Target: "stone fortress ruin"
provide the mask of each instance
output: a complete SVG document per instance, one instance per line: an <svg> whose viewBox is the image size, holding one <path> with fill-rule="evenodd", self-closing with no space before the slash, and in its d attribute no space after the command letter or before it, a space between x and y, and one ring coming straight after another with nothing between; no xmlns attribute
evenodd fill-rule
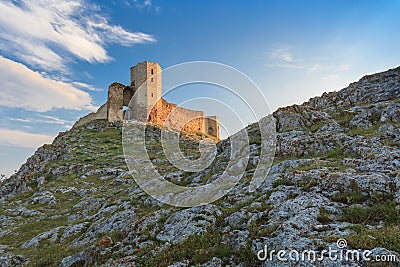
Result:
<svg viewBox="0 0 400 267"><path fill-rule="evenodd" d="M77 127L98 119L106 119L110 121L136 120L179 130L190 133L202 133L214 137L219 140L220 136L218 116L205 116L203 111L192 110L180 107L175 104L170 103L162 98L162 81L161 74L162 70L158 63L146 61L138 64L130 68L130 85L128 86L115 82L109 86L107 102L98 109L96 113L91 113L79 120L73 127Z"/></svg>

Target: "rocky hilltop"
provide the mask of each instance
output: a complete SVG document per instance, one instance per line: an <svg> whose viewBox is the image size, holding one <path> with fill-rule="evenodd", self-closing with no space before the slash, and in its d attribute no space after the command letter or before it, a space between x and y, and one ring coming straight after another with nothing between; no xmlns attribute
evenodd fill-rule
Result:
<svg viewBox="0 0 400 267"><path fill-rule="evenodd" d="M211 204L187 209L172 207L156 201L140 189L131 177L124 160L121 142L121 125L99 120L58 135L52 144L43 146L11 177L0 184L0 266L236 266L399 266L399 262L386 262L382 265L364 260L324 260L311 262L279 261L276 256L271 260L260 262L255 254L266 245L274 250L314 250L320 252L328 248L337 248L337 240L343 237L347 242L345 249L371 250L371 255L400 255L400 67L384 72L367 76L337 92L326 93L303 104L278 109L274 114L277 128L277 147L274 163L262 186L253 192L249 192L250 179L258 162L261 143L260 130L256 124L246 127L250 138L250 157L245 174L236 187L220 200ZM229 160L229 139L218 142L218 155L210 167L200 173L188 173L175 169L161 153L159 141L161 131L156 127L148 126L147 133L150 158L165 178L179 185L197 186L215 180ZM188 157L198 157L198 145L203 136L183 135L180 141L181 148Z"/></svg>

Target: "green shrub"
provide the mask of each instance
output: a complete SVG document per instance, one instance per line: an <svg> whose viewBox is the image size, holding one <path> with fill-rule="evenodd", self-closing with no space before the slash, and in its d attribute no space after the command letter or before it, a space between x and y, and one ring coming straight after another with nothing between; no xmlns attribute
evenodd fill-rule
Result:
<svg viewBox="0 0 400 267"><path fill-rule="evenodd" d="M320 223L325 224L329 223L333 221L330 217L329 214L329 212L323 209L320 209L320 212L318 216L317 215L317 219Z"/></svg>
<svg viewBox="0 0 400 267"><path fill-rule="evenodd" d="M367 200L368 198L369 197L365 196L360 192L352 192L347 191L339 193L338 193L334 195L331 197L329 198L333 201L346 204L360 204Z"/></svg>
<svg viewBox="0 0 400 267"><path fill-rule="evenodd" d="M282 178L278 178L280 179L275 180L272 185L273 188L275 188L281 185L290 186L294 184L290 181L290 180Z"/></svg>
<svg viewBox="0 0 400 267"><path fill-rule="evenodd" d="M376 230L372 230L362 229L359 233L348 236L346 239L348 241L348 245L353 248L368 249L372 249L378 247L382 247L393 251L400 252L400 226L396 225L392 226L387 226Z"/></svg>
<svg viewBox="0 0 400 267"><path fill-rule="evenodd" d="M152 262L153 266L168 266L168 265L178 261L189 260L190 264L196 265L205 263L210 260L214 257L222 258L227 257L238 252L232 250L226 245L221 242L222 239L220 234L216 232L212 233L208 232L201 235L195 235L191 236L186 240L167 249L162 251L154 257Z"/></svg>
<svg viewBox="0 0 400 267"><path fill-rule="evenodd" d="M276 224L271 225L267 225L267 220L265 220L262 222L261 220L257 220L253 222L249 224L250 225L246 228L249 230L251 239L264 238L268 237L274 232L275 232L278 227L278 225Z"/></svg>
<svg viewBox="0 0 400 267"><path fill-rule="evenodd" d="M340 220L356 224L363 223L365 223L368 219L369 213L369 209L367 208L362 207L358 206L350 206L350 207L343 209L343 214L340 218Z"/></svg>
<svg viewBox="0 0 400 267"><path fill-rule="evenodd" d="M351 206L343 209L343 214L340 219L349 222L357 224L376 224L382 221L388 224L400 224L400 211L395 207L399 204L391 200L387 200L383 202L375 202L369 207Z"/></svg>
<svg viewBox="0 0 400 267"><path fill-rule="evenodd" d="M315 179L311 179L311 180L303 182L301 185L302 186L302 190L306 191L318 185L317 180Z"/></svg>
<svg viewBox="0 0 400 267"><path fill-rule="evenodd" d="M379 123L368 128L359 127L351 129L348 133L348 134L353 135L358 135L368 137L376 137L380 135L376 133L378 132L377 131L381 125Z"/></svg>
<svg viewBox="0 0 400 267"><path fill-rule="evenodd" d="M399 204L391 200L386 200L386 201L374 204L369 210L369 214L368 221L370 223L377 223L381 221L383 221L387 224L400 224L400 211L395 207Z"/></svg>
<svg viewBox="0 0 400 267"><path fill-rule="evenodd" d="M329 151L328 152L326 156L329 159L341 159L345 157L345 155L343 151L340 147L336 147L338 148L335 148Z"/></svg>
<svg viewBox="0 0 400 267"><path fill-rule="evenodd" d="M314 124L310 127L310 132L313 133L317 132L324 124L325 123L319 122Z"/></svg>
<svg viewBox="0 0 400 267"><path fill-rule="evenodd" d="M355 116L355 114L347 112L346 112L343 110L340 111L340 112L333 115L333 119L338 122L341 126L348 127L349 127L349 123Z"/></svg>

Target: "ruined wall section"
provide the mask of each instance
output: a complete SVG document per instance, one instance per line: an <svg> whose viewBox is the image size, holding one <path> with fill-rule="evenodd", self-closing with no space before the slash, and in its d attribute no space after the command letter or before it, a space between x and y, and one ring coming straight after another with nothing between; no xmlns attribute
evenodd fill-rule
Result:
<svg viewBox="0 0 400 267"><path fill-rule="evenodd" d="M215 137L218 139L220 139L220 135L219 122L218 116L209 116L204 118L205 122L205 133L207 133L207 134Z"/></svg>
<svg viewBox="0 0 400 267"><path fill-rule="evenodd" d="M107 108L107 103L105 103L95 112L93 112L81 118L74 124L72 128L76 128L86 124L94 120L105 119L103 120L107 119L107 112L108 106Z"/></svg>
<svg viewBox="0 0 400 267"><path fill-rule="evenodd" d="M115 82L109 86L108 95L108 99L107 104L108 102L107 115L108 121L122 121L124 118L124 112L123 108L124 106L128 107L130 100L134 94L134 88L129 86L124 85L120 83Z"/></svg>
<svg viewBox="0 0 400 267"><path fill-rule="evenodd" d="M163 99L161 99L157 109L153 108L150 113L149 122L165 126L165 127L177 129L181 129L186 132L201 132L205 133L204 111L192 110L180 107L175 104L170 103Z"/></svg>

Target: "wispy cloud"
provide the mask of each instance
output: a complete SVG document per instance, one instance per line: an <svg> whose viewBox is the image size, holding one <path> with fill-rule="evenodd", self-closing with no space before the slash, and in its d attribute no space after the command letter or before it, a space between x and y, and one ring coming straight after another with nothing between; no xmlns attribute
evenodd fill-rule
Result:
<svg viewBox="0 0 400 267"><path fill-rule="evenodd" d="M36 122L36 120L32 118L9 118L10 121L12 121L26 123L31 123Z"/></svg>
<svg viewBox="0 0 400 267"><path fill-rule="evenodd" d="M68 1L50 0L33 1L23 0L19 1L0 1L0 50L16 57L30 65L48 70L58 70L62 68L75 57L91 63L98 62L108 62L111 58L104 47L108 44L117 44L125 46L129 46L139 43L155 42L155 38L151 35L140 32L131 32L118 25L111 25L107 17L101 13L99 7L84 0L72 0ZM145 6L151 5L151 1L144 1Z"/></svg>
<svg viewBox="0 0 400 267"><path fill-rule="evenodd" d="M38 115L46 120L40 122L51 124L57 124L64 125L73 123L72 121L64 120L54 116L44 115Z"/></svg>
<svg viewBox="0 0 400 267"><path fill-rule="evenodd" d="M54 80L45 77L40 73L33 71L26 66L22 64L0 56L0 78L1 82L0 99L0 106L19 108L41 112L49 111L54 108L60 108L76 110L94 110L95 108L92 103L92 98L88 93L81 90L68 83Z"/></svg>
<svg viewBox="0 0 400 267"><path fill-rule="evenodd" d="M29 117L27 118L9 118L8 120L17 122L33 124L32 123L48 124L67 125L74 123L71 121L61 119L53 116L43 115L38 114L38 116L43 119L41 119Z"/></svg>
<svg viewBox="0 0 400 267"><path fill-rule="evenodd" d="M2 128L0 128L0 145L5 146L15 146L20 147L35 148L45 143L51 143L51 142L54 137L53 137L49 135L45 135L29 133L23 131L17 130L13 130Z"/></svg>
<svg viewBox="0 0 400 267"><path fill-rule="evenodd" d="M93 85L81 82L73 82L70 84L74 84L73 85L85 90L94 91L104 91L104 89L100 89L93 86Z"/></svg>
<svg viewBox="0 0 400 267"><path fill-rule="evenodd" d="M276 68L283 68L302 69L312 71L320 70L323 67L318 63L314 62L314 60L305 60L296 58L291 50L287 48L273 48L267 50L267 67Z"/></svg>
<svg viewBox="0 0 400 267"><path fill-rule="evenodd" d="M153 0L126 0L125 3L127 6L132 7L132 6L140 10L155 11L156 13L160 13L161 9L162 8L158 5L154 5L152 1Z"/></svg>
<svg viewBox="0 0 400 267"><path fill-rule="evenodd" d="M272 59L287 63L291 63L294 61L293 58L292 54L290 53L289 49L276 48L274 49L269 49L268 52L269 57Z"/></svg>

